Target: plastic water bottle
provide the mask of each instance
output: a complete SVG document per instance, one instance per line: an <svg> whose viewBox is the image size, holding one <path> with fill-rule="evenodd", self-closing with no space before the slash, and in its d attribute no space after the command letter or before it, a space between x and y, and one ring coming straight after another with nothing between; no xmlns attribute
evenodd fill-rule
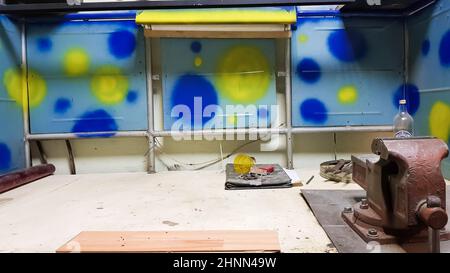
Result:
<svg viewBox="0 0 450 273"><path fill-rule="evenodd" d="M399 111L397 115L395 116L394 121L394 133L395 138L402 138L411 137L414 135L414 131L413 127L414 125L414 121L410 114L408 113L406 104L406 100L400 100L399 105Z"/></svg>

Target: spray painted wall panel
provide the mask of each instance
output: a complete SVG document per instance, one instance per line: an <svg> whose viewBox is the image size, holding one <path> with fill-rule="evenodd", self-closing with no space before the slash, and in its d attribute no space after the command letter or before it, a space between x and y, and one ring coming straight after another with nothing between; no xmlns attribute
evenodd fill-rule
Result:
<svg viewBox="0 0 450 273"><path fill-rule="evenodd" d="M401 20L383 19L349 19L334 17L298 18L297 29L293 32L292 45L292 108L293 126L334 126L357 125L390 125L397 110L398 100L404 88L403 65L403 25Z"/></svg>
<svg viewBox="0 0 450 273"><path fill-rule="evenodd" d="M410 40L409 45L409 77L411 82L420 95L419 96L418 110L415 116L415 122L416 134L421 135L432 135L440 138L449 144L450 132L450 19L450 1L439 1L434 6L421 13L420 16L410 18L408 21L408 29ZM450 176L450 159L446 159L443 163L443 171L448 179Z"/></svg>
<svg viewBox="0 0 450 273"><path fill-rule="evenodd" d="M270 120L274 118L271 114L271 106L276 105L275 68L275 41L270 39L165 39L161 39L161 43L164 125L164 129L186 129L217 128L266 127L270 125ZM231 112L226 109L227 105L235 106L240 105L246 107L250 106L254 111L242 109L237 109ZM189 117L178 114L185 109L191 113ZM215 111L210 117L201 114L210 110ZM195 97L202 99L195 104ZM213 107L208 109L208 105Z"/></svg>
<svg viewBox="0 0 450 273"><path fill-rule="evenodd" d="M12 71L16 71L20 69L21 59L21 45L20 28L6 17L0 15L0 76L2 81L0 85L0 174L4 173L25 167L23 120L21 97L21 88L17 89L11 88L11 77Z"/></svg>
<svg viewBox="0 0 450 273"><path fill-rule="evenodd" d="M96 132L134 130L147 130L145 51L142 29L135 25L133 21L112 21L80 22L76 21L56 24L42 23L29 25L27 42L28 52L31 133L64 133L71 132L78 133L81 138L84 132ZM101 135L106 137L114 134L109 133Z"/></svg>

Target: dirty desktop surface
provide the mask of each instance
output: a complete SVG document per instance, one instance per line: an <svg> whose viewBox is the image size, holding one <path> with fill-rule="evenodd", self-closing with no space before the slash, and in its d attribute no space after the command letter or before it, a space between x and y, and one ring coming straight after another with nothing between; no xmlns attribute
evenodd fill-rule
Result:
<svg viewBox="0 0 450 273"><path fill-rule="evenodd" d="M0 190L0 252L51 252L81 231L210 230L272 230L278 232L282 252L385 252L424 251L423 246L405 247L389 244L378 247L365 242L385 235L418 239L431 226L434 245L441 234L450 237L450 232L440 232L448 219L445 205L449 200L444 177L450 177L450 158L446 158L450 127L450 98L448 70L450 63L449 1L398 1L363 11L393 12L341 17L347 11L362 11L359 3L322 10L304 10L300 7L269 7L264 9L175 11L72 13L56 18L47 15L20 19L0 14L0 72L4 88L0 88L0 123L8 126L0 134L0 171L2 184ZM261 147L246 147L252 155L244 157L248 171L240 172L227 160L253 141L240 145L241 139L229 139L217 158L215 145L191 144L173 139L181 128L193 129L192 135L206 137L222 133L250 135L250 131L277 136L263 144L278 145L269 153ZM400 128L393 118L399 110L398 101L414 118L414 134L440 138L406 141L380 140L371 148L378 157L350 156L376 134L390 133ZM0 6L0 12L10 8L10 12L31 12L30 6ZM302 188L293 187L293 167L305 167L296 171ZM145 171L149 173L112 173L114 162L123 171ZM84 174L83 165L93 165L94 170L105 174ZM259 154L266 161L280 164L254 165ZM94 148L85 153L79 144L81 140ZM140 166L127 167L131 153ZM58 174L69 165L72 176ZM172 111L186 105L177 118ZM218 168L221 162L221 170L203 172L203 168ZM40 174L33 171L44 167L48 160L49 166ZM442 251L450 251L448 240L442 246ZM214 106L213 114L206 116L209 106ZM111 165L104 169L98 167L105 162ZM169 172L182 165L183 171ZM213 154L212 161L200 161ZM357 133L362 141L352 141ZM65 139L65 147L55 144ZM255 106L251 112L242 106ZM225 111L230 105L236 111ZM102 144L107 152L100 154ZM347 160L336 160L342 155Z"/></svg>
<svg viewBox="0 0 450 273"><path fill-rule="evenodd" d="M91 174L73 176L67 175L54 175L2 194L0 201L0 215L5 221L0 222L0 252L24 252L29 251L52 252L83 230L137 231L156 230L222 230L226 229L243 230L254 229L277 230L282 252L335 252L336 250L302 198L298 187L279 189L232 191L224 190L225 173L216 171L181 171L157 173L150 175L143 173ZM356 184L327 182L318 175L315 170L296 170L301 180L306 182L314 173L316 178L303 188L316 189L360 189ZM132 180L134 187L129 187Z"/></svg>

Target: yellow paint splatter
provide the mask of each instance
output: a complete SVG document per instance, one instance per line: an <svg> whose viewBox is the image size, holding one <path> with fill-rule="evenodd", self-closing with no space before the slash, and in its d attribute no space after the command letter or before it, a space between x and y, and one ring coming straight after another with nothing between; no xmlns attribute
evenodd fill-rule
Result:
<svg viewBox="0 0 450 273"><path fill-rule="evenodd" d="M238 118L236 114L233 115L228 117L227 120L229 124L236 126L238 121Z"/></svg>
<svg viewBox="0 0 450 273"><path fill-rule="evenodd" d="M115 66L108 65L98 68L94 73L94 75L91 81L91 90L96 98L101 102L108 105L115 104L122 102L125 98L128 90L129 83L127 77L124 76L119 68Z"/></svg>
<svg viewBox="0 0 450 273"><path fill-rule="evenodd" d="M300 34L298 37L298 41L301 43L306 43L309 39L309 37L305 34Z"/></svg>
<svg viewBox="0 0 450 273"><path fill-rule="evenodd" d="M429 116L429 127L431 135L439 138L447 142L449 141L450 127L450 105L441 101L436 101L432 107Z"/></svg>
<svg viewBox="0 0 450 273"><path fill-rule="evenodd" d="M67 75L73 77L80 76L84 74L88 71L90 63L90 59L88 54L84 49L80 48L72 48L67 51L64 56L63 63L64 70Z"/></svg>
<svg viewBox="0 0 450 273"><path fill-rule="evenodd" d="M245 174L250 172L251 166L252 168L255 164L255 162L254 158L244 154L238 154L235 158L233 164L235 172L239 174Z"/></svg>
<svg viewBox="0 0 450 273"><path fill-rule="evenodd" d="M201 66L203 62L201 57L200 56L196 56L194 60L194 63L195 67L199 67Z"/></svg>
<svg viewBox="0 0 450 273"><path fill-rule="evenodd" d="M3 83L6 89L9 96L16 101L16 103L25 108L38 106L42 102L46 95L47 91L47 86L45 80L36 72L32 70L28 70L28 95L26 87L27 86L25 74L20 68L10 68L5 71L3 77Z"/></svg>
<svg viewBox="0 0 450 273"><path fill-rule="evenodd" d="M358 98L358 92L355 86L351 85L347 85L340 88L337 95L338 97L338 101L343 104L352 104L356 102Z"/></svg>
<svg viewBox="0 0 450 273"><path fill-rule="evenodd" d="M235 103L250 103L255 102L265 96L268 90L272 77L271 67L269 66L269 62L259 48L251 46L235 46L226 52L220 60L218 64L215 80L216 87L223 96Z"/></svg>

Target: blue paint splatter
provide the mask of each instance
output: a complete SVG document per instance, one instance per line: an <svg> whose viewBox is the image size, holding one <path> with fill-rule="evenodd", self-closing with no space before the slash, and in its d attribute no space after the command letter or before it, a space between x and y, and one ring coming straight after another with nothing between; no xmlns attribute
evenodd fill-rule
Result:
<svg viewBox="0 0 450 273"><path fill-rule="evenodd" d="M325 123L328 117L327 114L327 109L324 104L324 103L317 99L312 98L310 99L306 99L300 106L300 113L302 117L305 121L317 124L321 124Z"/></svg>
<svg viewBox="0 0 450 273"><path fill-rule="evenodd" d="M328 46L329 50L334 57L341 61L346 62L352 62L363 58L366 54L368 49L367 42L364 36L360 33L355 31L341 30L336 30L329 35L328 40Z"/></svg>
<svg viewBox="0 0 450 273"><path fill-rule="evenodd" d="M399 87L395 92L393 98L393 103L397 108L399 105L399 101L402 99L406 99L407 105L407 109L410 114L413 115L416 113L420 105L420 95L418 87L413 84L404 84Z"/></svg>
<svg viewBox="0 0 450 273"><path fill-rule="evenodd" d="M131 32L127 30L119 30L110 34L108 40L109 50L112 55L117 58L120 59L126 58L132 55L135 50L136 46L136 39L135 35Z"/></svg>
<svg viewBox="0 0 450 273"><path fill-rule="evenodd" d="M80 137L109 137L113 136L118 129L118 125L112 116L102 109L97 109L99 110L89 111L84 113L75 124L72 129L72 132L77 134ZM112 132L114 133L91 134L82 134L90 132Z"/></svg>
<svg viewBox="0 0 450 273"><path fill-rule="evenodd" d="M259 107L258 110L258 118L265 119L269 119L270 117L270 113L266 107Z"/></svg>
<svg viewBox="0 0 450 273"><path fill-rule="evenodd" d="M213 117L201 117L202 124L194 124L196 119L194 117L194 97L202 97L202 102L201 113L209 105L218 105L218 98L217 93L215 89L211 83L204 77L199 75L191 74L183 74L177 81L174 87L171 98L171 103L172 107L179 105L186 105L190 109L191 113L191 128L197 128L204 125L208 121Z"/></svg>
<svg viewBox="0 0 450 273"><path fill-rule="evenodd" d="M11 164L11 158L12 160L11 152L7 145L3 143L0 143L0 171L8 170L10 168Z"/></svg>
<svg viewBox="0 0 450 273"><path fill-rule="evenodd" d="M194 41L192 42L190 47L192 52L197 53L199 53L200 52L202 48L202 44L198 41Z"/></svg>
<svg viewBox="0 0 450 273"><path fill-rule="evenodd" d="M313 83L317 82L320 78L321 74L321 70L319 65L316 61L311 58L304 58L297 64L296 71L300 78L301 79L307 83Z"/></svg>
<svg viewBox="0 0 450 273"><path fill-rule="evenodd" d="M63 114L65 113L71 108L72 104L71 100L66 98L60 98L58 99L57 99L54 105L54 112L56 113Z"/></svg>
<svg viewBox="0 0 450 273"><path fill-rule="evenodd" d="M127 97L126 98L127 102L131 103L135 103L137 100L138 96L138 92L133 90L131 90L127 93Z"/></svg>
<svg viewBox="0 0 450 273"><path fill-rule="evenodd" d="M45 52L49 52L52 48L52 40L51 42L50 38L44 37L42 37L37 39L37 47L39 51L45 53Z"/></svg>
<svg viewBox="0 0 450 273"><path fill-rule="evenodd" d="M423 56L427 56L430 50L430 42L427 38L426 40L424 40L422 44L421 51Z"/></svg>
<svg viewBox="0 0 450 273"><path fill-rule="evenodd" d="M439 53L439 57L441 65L446 66L450 66L450 30L443 35L443 36L440 43Z"/></svg>
<svg viewBox="0 0 450 273"><path fill-rule="evenodd" d="M262 106L258 107L257 115L258 119L258 123L259 127L265 128L271 124L272 120L271 113L268 108L268 106Z"/></svg>

